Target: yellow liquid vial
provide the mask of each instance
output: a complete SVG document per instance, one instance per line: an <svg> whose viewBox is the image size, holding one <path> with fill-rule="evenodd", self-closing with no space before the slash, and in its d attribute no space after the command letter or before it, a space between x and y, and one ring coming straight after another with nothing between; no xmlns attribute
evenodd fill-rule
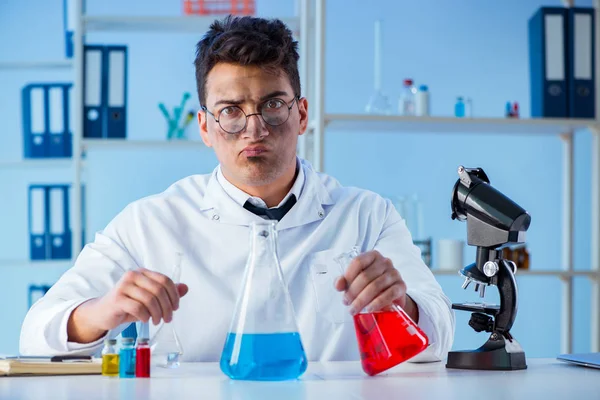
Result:
<svg viewBox="0 0 600 400"><path fill-rule="evenodd" d="M106 354L102 356L102 375L107 376L119 376L119 354Z"/></svg>

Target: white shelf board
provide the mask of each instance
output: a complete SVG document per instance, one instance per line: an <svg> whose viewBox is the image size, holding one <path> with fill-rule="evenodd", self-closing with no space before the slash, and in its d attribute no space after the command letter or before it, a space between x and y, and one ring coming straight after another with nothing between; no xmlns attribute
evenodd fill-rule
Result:
<svg viewBox="0 0 600 400"><path fill-rule="evenodd" d="M60 158L55 159L49 158L40 158L38 159L26 159L10 161L0 161L0 170L5 169L34 169L41 168L45 169L54 168L69 168L73 166L72 159L70 158Z"/></svg>
<svg viewBox="0 0 600 400"><path fill-rule="evenodd" d="M219 16L188 16L184 15L180 16L90 16L83 16L84 31L93 32L105 31L132 32L152 32L193 33L202 34L207 31L215 19L222 18ZM280 18L283 22L289 26L291 30L295 30L299 25L299 18Z"/></svg>
<svg viewBox="0 0 600 400"><path fill-rule="evenodd" d="M167 149L208 149L204 144L204 143L198 140L141 140L119 139L83 139L82 144L84 150L97 149Z"/></svg>
<svg viewBox="0 0 600 400"><path fill-rule="evenodd" d="M585 129L593 125L600 125L600 121L589 119L567 119L537 118L522 119L502 118L467 118L445 117L419 117L392 115L351 114L325 114L325 122L328 130L355 131L365 132L376 131L415 133L459 133L490 134L515 134L556 135Z"/></svg>
<svg viewBox="0 0 600 400"><path fill-rule="evenodd" d="M0 70L4 70L43 69L67 69L72 68L73 64L72 60L55 60L53 61L18 61L4 62L0 61Z"/></svg>
<svg viewBox="0 0 600 400"><path fill-rule="evenodd" d="M514 277L527 276L544 276L573 277L580 276L594 278L600 278L600 271L580 270L567 271L563 270L518 270ZM464 278L459 272L458 270L447 270L431 269L432 273L435 275L448 275L452 276L454 275L459 276Z"/></svg>
<svg viewBox="0 0 600 400"><path fill-rule="evenodd" d="M72 260L61 260L52 259L48 260L0 260L0 268L29 268L33 267L52 268L63 268L66 270L72 266L73 264Z"/></svg>

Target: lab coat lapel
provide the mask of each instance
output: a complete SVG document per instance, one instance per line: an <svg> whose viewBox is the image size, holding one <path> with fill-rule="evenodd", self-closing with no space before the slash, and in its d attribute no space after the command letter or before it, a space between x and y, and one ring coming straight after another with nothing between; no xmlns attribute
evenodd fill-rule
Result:
<svg viewBox="0 0 600 400"><path fill-rule="evenodd" d="M325 218L330 208L334 203L327 189L323 184L314 170L305 162L301 163L305 173L305 182L299 200L281 220L277 225L278 230L288 229L308 224Z"/></svg>
<svg viewBox="0 0 600 400"><path fill-rule="evenodd" d="M330 207L335 203L330 196L329 192L310 165L304 161L302 165L305 173L305 183L298 201L277 225L278 231L308 224L325 218ZM216 168L209 180L201 208L202 212L211 213L210 218L221 223L242 226L249 226L254 221L264 221L261 217L250 212L234 201L217 181Z"/></svg>
<svg viewBox="0 0 600 400"><path fill-rule="evenodd" d="M206 191L201 208L203 212L210 213L209 218L217 222L227 224L242 226L250 226L251 222L256 221L263 221L263 219L247 210L232 199L218 182L215 170L211 176L207 185Z"/></svg>

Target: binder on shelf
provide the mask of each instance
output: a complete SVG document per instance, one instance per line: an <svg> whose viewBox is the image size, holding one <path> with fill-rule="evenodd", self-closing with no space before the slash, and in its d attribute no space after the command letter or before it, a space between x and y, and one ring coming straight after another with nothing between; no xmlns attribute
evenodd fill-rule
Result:
<svg viewBox="0 0 600 400"><path fill-rule="evenodd" d="M22 106L24 145L24 156L28 158L39 158L47 156L47 143L48 137L45 124L45 94L44 87L39 85L27 85L22 90Z"/></svg>
<svg viewBox="0 0 600 400"><path fill-rule="evenodd" d="M103 46L87 45L84 48L84 137L89 138L99 138L103 137L103 116L102 85L103 80L102 75L103 68L102 64L103 54Z"/></svg>
<svg viewBox="0 0 600 400"><path fill-rule="evenodd" d="M127 46L106 46L104 56L104 77L106 84L106 103L107 107L106 124L106 137L111 138L126 138L126 98L127 76Z"/></svg>
<svg viewBox="0 0 600 400"><path fill-rule="evenodd" d="M36 83L26 85L22 90L22 106L24 153L24 158L42 158L46 157L57 158L72 157L72 135L69 120L69 96L72 83Z"/></svg>
<svg viewBox="0 0 600 400"><path fill-rule="evenodd" d="M127 46L120 46L85 45L84 54L84 138L126 138L127 74Z"/></svg>
<svg viewBox="0 0 600 400"><path fill-rule="evenodd" d="M75 23L76 19L75 10L75 0L63 0L63 27L65 38L65 54L67 58L72 58L74 54L74 50L73 37L75 29Z"/></svg>
<svg viewBox="0 0 600 400"><path fill-rule="evenodd" d="M568 18L567 9L562 7L542 7L528 20L531 103L531 117L547 117L564 118L568 117L568 96L567 81L568 75L567 52L567 24Z"/></svg>
<svg viewBox="0 0 600 400"><path fill-rule="evenodd" d="M47 232L47 217L49 212L47 208L47 192L45 186L41 185L31 185L29 188L29 225L30 247L30 258L33 260L41 260L47 258L47 245L48 241Z"/></svg>
<svg viewBox="0 0 600 400"><path fill-rule="evenodd" d="M568 82L569 116L572 118L595 118L595 50L595 20L593 8L584 8L574 7L568 9L568 59L569 67Z"/></svg>
<svg viewBox="0 0 600 400"><path fill-rule="evenodd" d="M30 284L28 288L28 308L30 308L40 299L44 296L51 287L48 285L40 285Z"/></svg>
<svg viewBox="0 0 600 400"><path fill-rule="evenodd" d="M49 195L50 222L49 227L50 259L71 259L71 237L69 219L69 186L64 185L48 187Z"/></svg>
<svg viewBox="0 0 600 400"><path fill-rule="evenodd" d="M57 259L72 259L72 232L70 224L70 195L71 185L63 184L37 185L29 185L29 224L30 246L30 258L34 260ZM82 223L82 244L85 244L85 236L84 223ZM85 192L82 184L82 205L85 200L84 196ZM84 208L82 206L82 221L85 221Z"/></svg>
<svg viewBox="0 0 600 400"><path fill-rule="evenodd" d="M71 157L72 153L72 137L69 110L69 92L72 85L70 84L57 87L48 87L48 130L49 134L48 147L48 157Z"/></svg>

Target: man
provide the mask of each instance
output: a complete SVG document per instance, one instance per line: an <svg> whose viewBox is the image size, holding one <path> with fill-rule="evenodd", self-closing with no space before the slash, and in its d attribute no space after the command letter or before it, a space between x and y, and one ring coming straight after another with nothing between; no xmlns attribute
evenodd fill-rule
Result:
<svg viewBox="0 0 600 400"><path fill-rule="evenodd" d="M290 31L280 21L246 17L215 22L197 47L196 77L201 110L197 115L203 142L214 149L220 165L211 174L190 176L175 183L163 193L131 203L83 250L74 265L29 312L23 324L20 347L23 354L98 353L105 337L115 337L133 321L152 322L151 326L173 320L184 350L183 361L218 361L234 310L248 252L249 224L262 218L278 219L277 227L282 270L287 283L308 360L359 360L353 324L343 322L348 316L362 310L379 310L394 303L403 308L428 336L432 343L427 359L442 359L451 347L455 324L449 301L420 256L405 224L390 202L371 192L342 186L331 177L318 173L306 162L296 157L297 138L307 130L308 102L300 93L297 45ZM339 278L324 286L313 284L315 263L331 264L334 258L354 246L362 252ZM180 284L169 279L178 252L183 254Z"/></svg>

